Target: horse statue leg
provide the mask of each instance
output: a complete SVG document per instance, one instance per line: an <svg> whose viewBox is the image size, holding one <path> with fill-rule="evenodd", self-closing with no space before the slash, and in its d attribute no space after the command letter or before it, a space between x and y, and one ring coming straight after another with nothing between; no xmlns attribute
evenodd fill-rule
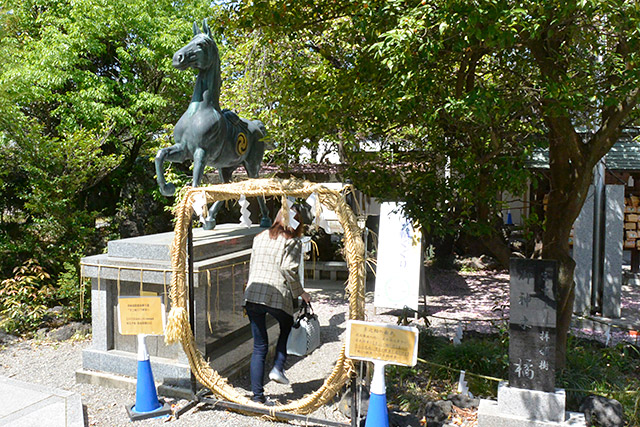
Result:
<svg viewBox="0 0 640 427"><path fill-rule="evenodd" d="M203 228L206 230L213 230L216 225L216 218L219 211L223 207L224 202L218 199L209 210L208 216L205 221ZM219 176L222 182L227 183L231 181L232 174L236 167L230 167L228 168L219 168L218 170Z"/></svg>
<svg viewBox="0 0 640 427"><path fill-rule="evenodd" d="M166 161L177 163L181 163L185 161L187 157L187 152L184 147L184 145L176 144L175 145L158 150L155 159L155 167L160 193L167 197L173 196L175 192L175 188L174 184L166 182L163 167L163 163Z"/></svg>
<svg viewBox="0 0 640 427"><path fill-rule="evenodd" d="M251 140L249 146L249 152L243 163L249 177L252 178L258 178L264 154L264 143L261 139L266 135L266 130L260 121L257 120L253 122L257 125L258 129L251 134ZM257 197L262 216L260 223L261 227L266 228L270 227L272 224L267 206L263 196Z"/></svg>
<svg viewBox="0 0 640 427"><path fill-rule="evenodd" d="M205 160L206 156L206 151L202 148L197 148L193 154L193 168L192 185L194 188L199 186L203 176L206 164Z"/></svg>
<svg viewBox="0 0 640 427"><path fill-rule="evenodd" d="M192 185L194 188L199 186L201 182L204 173L204 169L206 165L206 151L202 148L198 148L194 151L193 160L194 158L193 170ZM204 230L213 230L216 225L216 216L217 212L220 208L219 206L215 212L216 213L212 213L214 207L215 207L222 202L217 201L209 211L208 215L203 226ZM222 179L222 173L221 176Z"/></svg>
<svg viewBox="0 0 640 427"><path fill-rule="evenodd" d="M271 227L272 223L272 221L269 216L269 211L266 205L265 198L262 196L257 197L257 198L260 208L262 215L260 226L263 228L267 228ZM257 173L256 176L251 178L256 178L258 177Z"/></svg>

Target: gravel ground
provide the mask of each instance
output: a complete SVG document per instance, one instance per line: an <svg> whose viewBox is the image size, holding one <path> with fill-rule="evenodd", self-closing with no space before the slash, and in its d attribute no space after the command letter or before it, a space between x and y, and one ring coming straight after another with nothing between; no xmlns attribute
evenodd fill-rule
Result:
<svg viewBox="0 0 640 427"><path fill-rule="evenodd" d="M54 342L40 339L15 340L0 347L0 375L24 381L41 384L75 392L79 394L85 407L86 426L127 426L131 425L124 406L135 402L135 392L75 383L75 371L81 368L82 349L90 347L89 339ZM492 323L485 320L499 318L501 312L493 309L508 303L508 275L504 272L485 272L479 273L432 272L429 277L432 292L437 295L426 298L430 327L437 333L453 338L457 329L468 330L489 331ZM321 324L322 345L309 356L302 358L289 356L286 373L293 384L284 386L269 381L265 386L266 394L272 399L282 402L299 398L317 389L332 370L346 330L347 301L341 287L334 286L320 290L309 287L314 299L313 305ZM275 422L201 405L183 414L178 420L171 420L171 425L196 427L201 426L229 426L240 427L263 426L286 426L291 424ZM372 293L367 293L367 320L381 322L396 323L399 311L373 310ZM349 422L338 410L336 401L310 415L314 417ZM629 308L630 301L637 301L640 297L640 287L625 287L626 298L623 307ZM249 396L250 382L246 376L232 383ZM141 420L135 425L144 426L157 426L166 424L166 420ZM411 319L414 324L424 325L424 319ZM177 405L182 406L187 401L176 401Z"/></svg>
<svg viewBox="0 0 640 427"><path fill-rule="evenodd" d="M130 391L75 383L75 371L82 367L82 349L90 347L91 343L89 339L52 342L44 339L17 340L0 348L0 375L15 379L76 392L80 395L85 409L85 421L87 426L130 426L131 422L124 407L135 402L135 392ZM288 357L286 373L292 384L282 385L271 382L265 383L265 392L271 399L283 402L301 397L316 390L330 373L335 363L341 344L341 338L344 333L347 303L341 290L327 291L310 290L314 295L314 309L320 318L322 345L310 355L303 358L292 356ZM202 404L185 413L178 420L171 419L171 425L196 427L201 426L228 426L241 427L264 426L286 426L291 424L274 422L257 417L243 415L219 409L214 409ZM314 417L348 422L347 418L337 411L337 401L310 415ZM250 396L250 379L242 376L232 383L241 391ZM167 419L137 421L138 426L160 426L166 423ZM187 404L186 400L170 401L180 406Z"/></svg>

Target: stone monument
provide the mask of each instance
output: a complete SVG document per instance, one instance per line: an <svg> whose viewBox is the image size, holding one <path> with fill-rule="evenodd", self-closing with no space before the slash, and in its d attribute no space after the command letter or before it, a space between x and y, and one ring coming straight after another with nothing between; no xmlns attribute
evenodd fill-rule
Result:
<svg viewBox="0 0 640 427"><path fill-rule="evenodd" d="M82 352L82 369L75 374L78 381L116 386L124 386L136 376L137 362L136 336L122 336L118 330L117 304L119 296L162 295L168 312L170 307L167 295L171 277L170 248L174 232L118 240L109 242L107 253L83 258L81 263L83 277L91 279L92 326L93 330L92 345ZM242 303L253 237L263 229L256 225L246 228L231 224L221 224L213 231L206 231L201 228L193 229L194 263L195 335L198 348L218 372L228 376L245 368L252 351L251 333L248 320L243 315ZM147 341L155 381L169 387L159 388L159 393L170 394L175 389L189 389L190 370L187 358L179 344L165 345L163 336L150 337ZM277 328L274 321L269 326Z"/></svg>
<svg viewBox="0 0 640 427"><path fill-rule="evenodd" d="M619 318L621 314L621 293L622 281L624 206L624 185L605 185L604 237L604 261L602 267L602 316L608 318ZM588 194L582 209L574 225L574 234L573 257L576 263L574 277L576 283L574 305L574 312L583 315L590 315L593 307L591 303L592 295L593 248L594 224L594 185L589 188Z"/></svg>
<svg viewBox="0 0 640 427"><path fill-rule="evenodd" d="M512 259L510 265L510 335L509 358L509 383L500 383L498 387L498 401L482 400L478 412L478 427L540 427L563 426L585 426L584 414L565 411L566 397L564 390L555 388L555 361L556 307L555 292L557 280L557 269L555 261L522 259Z"/></svg>

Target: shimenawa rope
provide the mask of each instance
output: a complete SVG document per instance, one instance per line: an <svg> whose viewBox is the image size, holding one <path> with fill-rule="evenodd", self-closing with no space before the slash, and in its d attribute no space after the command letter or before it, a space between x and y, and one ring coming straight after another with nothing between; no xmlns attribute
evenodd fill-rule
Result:
<svg viewBox="0 0 640 427"><path fill-rule="evenodd" d="M186 263L186 241L189 224L192 218L192 207L195 194L204 192L208 206L219 200L237 200L243 194L247 197L269 196L281 197L285 200L287 196L298 198L306 198L315 192L321 204L335 212L344 230L345 254L349 272L346 288L349 299L349 320L364 320L364 246L355 216L340 193L320 185L300 180L254 179L235 183L219 184L214 186L193 188L187 187L180 192L180 202L175 209L174 215L176 219L171 254L172 273L170 291L171 308L165 333L165 341L169 343L180 342L188 358L192 371L199 382L210 389L213 393L223 399L241 404L264 407L264 405L250 401L245 395L241 394L214 370L210 366L198 350L189 323L187 308ZM345 347L343 343L337 362L330 375L319 389L297 400L269 408L275 410L303 414L311 413L333 398L350 377L354 369L353 363L345 354Z"/></svg>

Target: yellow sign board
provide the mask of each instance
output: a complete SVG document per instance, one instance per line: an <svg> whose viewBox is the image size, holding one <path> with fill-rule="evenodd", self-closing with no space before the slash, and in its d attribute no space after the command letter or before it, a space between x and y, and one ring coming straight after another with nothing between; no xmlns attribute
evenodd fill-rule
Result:
<svg viewBox="0 0 640 427"><path fill-rule="evenodd" d="M163 335L164 331L165 316L164 307L161 296L132 296L130 297L118 297L118 304L119 327L121 335L136 335L140 334L151 335Z"/></svg>
<svg viewBox="0 0 640 427"><path fill-rule="evenodd" d="M371 361L382 361L393 364L409 366L414 366L417 361L418 331L416 327L397 326L388 324L359 321L348 321L346 351L347 357L355 359Z"/></svg>

